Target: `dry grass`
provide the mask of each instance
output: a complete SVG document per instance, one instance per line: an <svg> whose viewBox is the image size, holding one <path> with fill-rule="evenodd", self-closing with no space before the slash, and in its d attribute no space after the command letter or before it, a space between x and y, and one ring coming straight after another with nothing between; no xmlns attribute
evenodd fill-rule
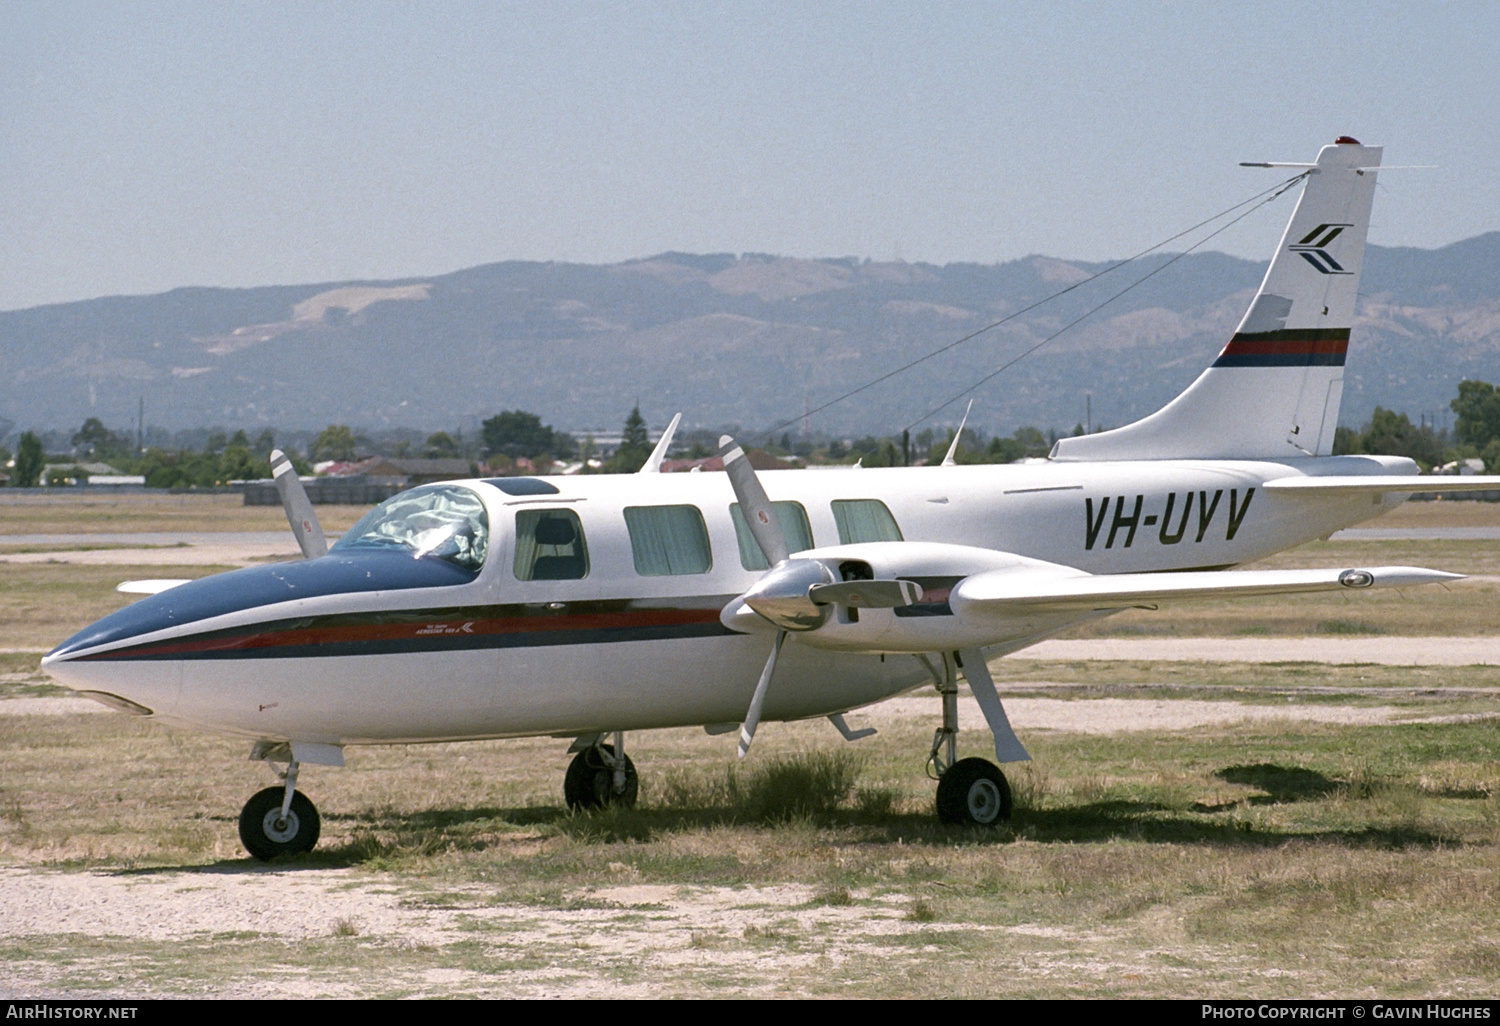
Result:
<svg viewBox="0 0 1500 1026"><path fill-rule="evenodd" d="M121 581L140 578L197 578L229 567L181 566L98 566L56 563L0 563L0 607L6 611L0 618L0 648L17 648L47 651L93 621L139 598L114 591Z"/></svg>
<svg viewBox="0 0 1500 1026"><path fill-rule="evenodd" d="M564 743L544 740L354 750L346 770L307 769L303 780L324 813L324 841L313 855L280 867L301 896L285 937L228 923L216 935L184 935L169 945L145 938L35 934L0 938L0 987L43 978L65 993L253 993L257 980L293 976L323 995L833 995L854 987L865 996L1493 996L1500 988L1500 816L1493 725L1327 729L1302 726L1105 739L1030 734L1035 766L1013 774L1026 805L1011 828L989 831L938 826L919 766L932 723L913 719L851 750L824 724L768 724L747 767L735 768L732 742L685 730L632 735L630 748L643 776L640 808L569 816L559 799ZM269 776L243 759L243 746L111 714L0 719L0 863L169 889L184 910L198 892L258 879L234 836L237 806ZM769 798L794 780L817 800L775 813ZM860 810L861 788L886 789L892 804L877 817ZM964 754L981 754L983 735L967 733Z"/></svg>
<svg viewBox="0 0 1500 1026"><path fill-rule="evenodd" d="M285 515L279 506L246 506L238 494L187 494L143 493L117 494L67 490L35 492L0 489L0 535L108 533L246 531L278 531L287 529ZM344 531L367 511L368 507L342 506L318 506L318 515L326 531Z"/></svg>

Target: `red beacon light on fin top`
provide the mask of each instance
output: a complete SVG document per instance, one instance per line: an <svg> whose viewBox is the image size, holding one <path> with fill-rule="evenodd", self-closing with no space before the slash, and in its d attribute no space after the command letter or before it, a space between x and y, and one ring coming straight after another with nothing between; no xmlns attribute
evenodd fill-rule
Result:
<svg viewBox="0 0 1500 1026"><path fill-rule="evenodd" d="M1335 144L1344 145L1361 145L1358 140L1348 136L1340 136L1335 140Z"/></svg>

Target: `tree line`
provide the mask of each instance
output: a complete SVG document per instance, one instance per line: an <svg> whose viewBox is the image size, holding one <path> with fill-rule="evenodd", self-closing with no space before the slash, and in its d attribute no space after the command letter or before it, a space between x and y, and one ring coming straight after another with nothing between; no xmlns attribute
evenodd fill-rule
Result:
<svg viewBox="0 0 1500 1026"><path fill-rule="evenodd" d="M1359 431L1344 427L1336 429L1334 455L1359 454L1405 456L1414 460L1426 471L1460 460L1476 458L1482 460L1486 474L1500 474L1500 393L1492 383L1476 380L1466 380L1459 383L1457 397L1449 403L1456 417L1452 430L1438 430L1426 421L1414 425L1405 413L1397 413L1377 406L1370 421Z"/></svg>
<svg viewBox="0 0 1500 1026"><path fill-rule="evenodd" d="M605 457L591 436L578 439L543 422L537 413L509 409L483 421L477 437L443 431L401 438L384 446L344 425L329 425L308 444L305 455L284 446L300 474L310 474L314 462L351 462L368 455L466 460L472 473L547 473L563 463L578 463L582 473L630 473L640 469L652 450L644 418L636 405L624 419L620 444ZM276 445L276 432L266 427L252 439L245 431L209 430L201 446L140 445L133 436L109 430L98 418L89 418L71 438L72 453L66 462L103 462L126 474L143 476L148 487L209 487L270 477L268 455ZM1500 390L1486 381L1464 380L1450 406L1456 417L1451 433L1424 422L1414 425L1407 415L1378 407L1362 429L1337 428L1333 454L1406 455L1427 471L1456 460L1480 458L1486 473L1500 473ZM955 432L927 429L912 436L794 439L787 433L760 446L768 453L810 464L882 467L939 463L952 445ZM1059 435L1027 426L1001 437L966 427L954 451L959 464L995 464L1046 456ZM12 485L30 488L39 484L49 459L40 436L30 430L21 435L14 455L0 447L0 460L10 468ZM717 430L685 431L676 441L672 455L694 459L714 455ZM744 442L751 438L732 428ZM1081 423L1071 434L1084 433Z"/></svg>

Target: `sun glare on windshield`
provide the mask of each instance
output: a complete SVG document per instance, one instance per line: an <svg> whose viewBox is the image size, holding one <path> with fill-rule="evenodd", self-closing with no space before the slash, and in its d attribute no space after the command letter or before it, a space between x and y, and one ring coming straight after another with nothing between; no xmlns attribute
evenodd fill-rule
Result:
<svg viewBox="0 0 1500 1026"><path fill-rule="evenodd" d="M489 529L487 514L481 499L471 489L455 486L433 485L402 493L386 501L366 515L331 548L332 553L364 550L405 550L415 558L435 557L476 573L483 565L487 551Z"/></svg>

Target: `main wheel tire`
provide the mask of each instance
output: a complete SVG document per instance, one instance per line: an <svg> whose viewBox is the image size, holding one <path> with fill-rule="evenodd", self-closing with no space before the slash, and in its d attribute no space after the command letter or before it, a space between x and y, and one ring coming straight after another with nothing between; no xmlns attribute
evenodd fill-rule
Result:
<svg viewBox="0 0 1500 1026"><path fill-rule="evenodd" d="M971 758L958 761L944 773L939 782L937 792L937 812L942 822L954 824L992 825L1009 820L1012 809L1012 796L1004 775L996 765L984 759Z"/></svg>
<svg viewBox="0 0 1500 1026"><path fill-rule="evenodd" d="M282 855L306 853L314 848L320 835L320 817L313 803L301 791L295 792L286 818L282 820L281 811L286 789L278 786L264 789L253 796L244 806L239 819L239 832L244 847L256 859L267 861Z"/></svg>
<svg viewBox="0 0 1500 1026"><path fill-rule="evenodd" d="M564 797L569 809L592 809L610 805L634 806L638 793L638 778L636 770L628 755L624 756L625 781L623 789L616 791L614 784L614 771L604 763L597 748L591 747L575 756L569 766L564 779ZM613 755L614 750L611 745L600 745L602 749Z"/></svg>

